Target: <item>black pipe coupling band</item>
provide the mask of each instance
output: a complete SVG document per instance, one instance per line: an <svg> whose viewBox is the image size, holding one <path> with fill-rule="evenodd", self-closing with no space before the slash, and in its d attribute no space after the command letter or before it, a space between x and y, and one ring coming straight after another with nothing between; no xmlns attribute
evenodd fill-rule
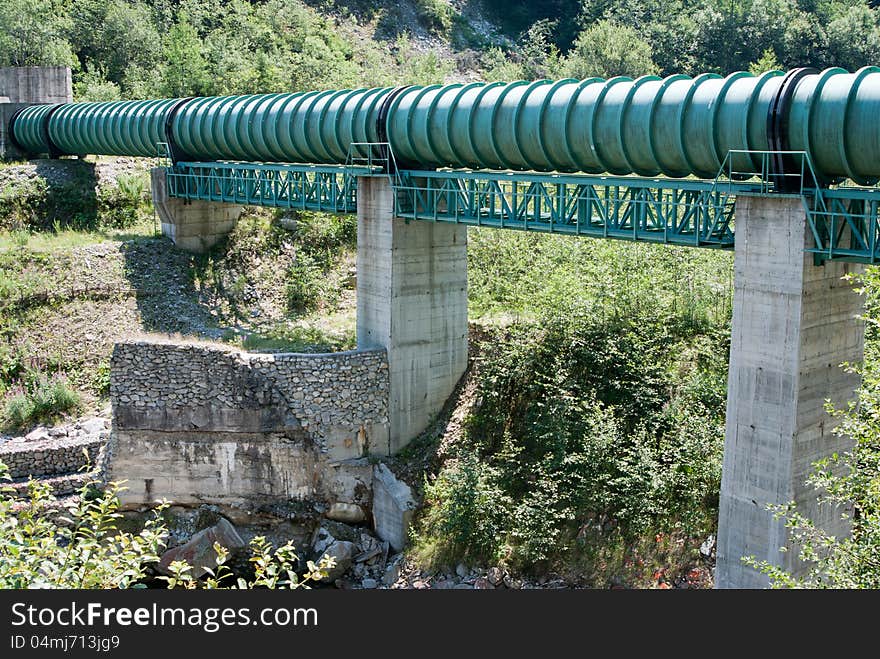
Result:
<svg viewBox="0 0 880 659"><path fill-rule="evenodd" d="M790 109L797 85L804 77L818 73L816 68L802 67L791 70L786 74L769 107L767 121L767 134L770 153L770 179L776 191L783 192L799 192L801 187L800 182L797 178L803 170L803 163L796 160L793 154L788 153L791 149L788 133Z"/></svg>
<svg viewBox="0 0 880 659"><path fill-rule="evenodd" d="M390 151L390 142L388 134L388 117L392 104L396 98L407 90L413 87L413 85L405 85L394 88L386 95L378 109L376 123L376 133L378 142L381 143L379 147L380 157L386 161L385 172L391 174L396 173L396 167L397 163L392 159Z"/></svg>

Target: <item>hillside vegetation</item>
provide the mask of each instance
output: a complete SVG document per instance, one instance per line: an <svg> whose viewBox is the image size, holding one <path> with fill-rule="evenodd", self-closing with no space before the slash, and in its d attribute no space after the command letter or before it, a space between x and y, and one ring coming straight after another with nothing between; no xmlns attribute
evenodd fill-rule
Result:
<svg viewBox="0 0 880 659"><path fill-rule="evenodd" d="M856 68L880 61L880 16L872 3L861 0L555 0L544 2L485 0L313 0L305 4L297 0L6 0L0 7L0 66L68 64L73 68L77 100L228 94L437 82L466 79L517 79L713 72L803 66Z"/></svg>
<svg viewBox="0 0 880 659"><path fill-rule="evenodd" d="M425 504L415 520L411 557L427 570L459 563L494 565L542 576L555 571L576 585L690 585L693 572L709 574L711 538L717 523L732 285L730 254L475 229L469 233L469 297L473 352L472 367L448 418L406 450L396 467L412 476ZM7 0L0 5L0 66L65 63L73 68L76 100L222 94L459 81L715 72L808 65L856 68L880 61L879 10L861 0L582 0L523 1L245 0ZM250 209L227 240L203 257L184 254L156 234L142 171L101 188L74 182L47 184L42 176L7 182L0 172L0 422L15 432L107 400L109 352L114 340L144 333L168 333L231 342L249 349L336 350L354 345L354 219ZM876 341L871 325L862 404L849 412L848 426L859 440L855 454L838 458L856 475L840 484L826 471L815 482L858 506L854 540L848 545L828 541L796 517L800 531L826 549L816 565L839 576L836 582L814 577L807 585L876 583L877 512ZM870 270L865 283L871 317L876 318L877 273ZM779 584L799 585L777 573Z"/></svg>

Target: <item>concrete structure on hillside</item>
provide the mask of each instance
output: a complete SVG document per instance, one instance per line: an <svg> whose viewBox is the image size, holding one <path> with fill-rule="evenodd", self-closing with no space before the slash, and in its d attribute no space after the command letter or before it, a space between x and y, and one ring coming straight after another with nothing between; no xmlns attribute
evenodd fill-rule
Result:
<svg viewBox="0 0 880 659"><path fill-rule="evenodd" d="M169 238L181 249L195 253L205 253L232 231L244 208L239 205L218 203L170 197L167 192L166 173L165 168L152 168L151 173L151 194L154 207L160 219L162 233Z"/></svg>
<svg viewBox="0 0 880 659"><path fill-rule="evenodd" d="M741 560L748 555L795 572L801 569L795 551L781 551L790 544L783 520L777 520L768 506L796 501L801 510L833 534L849 532L838 511L817 507L817 493L804 484L814 461L844 449L847 441L833 433L834 421L825 409L826 399L839 406L852 399L860 378L840 367L842 363L861 361L864 342L861 299L843 276L860 271L861 265L832 261L814 266L814 256L804 250L813 243L802 198L789 195L740 196L736 202L735 294L728 394L728 411L721 495L716 580L717 587L766 587L768 579ZM467 365L467 228L461 224L403 220L395 215L395 189L388 176L359 177L357 184L358 237L357 336L359 349L384 348L388 364L387 434L373 433L369 452L377 456L396 453L427 427L444 405ZM213 224L192 222L193 235L165 231L183 248L203 248L205 235L214 241L235 223L227 218ZM185 218L184 200L175 199L178 218ZM192 202L209 208L212 202Z"/></svg>
<svg viewBox="0 0 880 659"><path fill-rule="evenodd" d="M729 372L727 414L715 582L718 588L766 588L768 577L743 562L742 557L753 556L794 573L804 570L789 539L784 520L775 519L767 504L797 503L798 509L831 534L848 535L849 528L837 509L817 505L817 492L804 484L814 461L845 449L848 441L834 434L834 419L825 410L826 399L838 408L853 399L860 377L840 367L843 362L856 363L863 358L864 340L861 298L842 277L859 271L863 266L832 261L816 267L812 255L803 251L811 243L803 203L797 198L764 196L739 198L736 211L735 287Z"/></svg>
<svg viewBox="0 0 880 659"><path fill-rule="evenodd" d="M390 432L385 454L394 454L425 429L441 410L467 367L467 229L461 225L405 221L394 216L394 191L386 177L362 177L358 182L357 323L357 342L360 349L383 347L388 355L390 388L389 405Z"/></svg>
<svg viewBox="0 0 880 659"><path fill-rule="evenodd" d="M112 434L108 447L108 479L127 481L119 496L123 510L150 509L157 499L165 498L179 508L211 507L241 526L293 523L304 529L314 527L322 516L338 522L359 523L371 520L378 535L398 551L405 543L415 504L409 488L373 457L388 452L389 367L384 348L325 354L251 354L211 344L130 342L116 344L111 361ZM33 468L33 460L22 454L16 473Z"/></svg>
<svg viewBox="0 0 880 659"><path fill-rule="evenodd" d="M70 68L66 66L52 67L8 67L0 68L0 158L7 160L25 159L27 155L10 142L8 132L10 121L17 111L27 106L51 103L72 103L72 81Z"/></svg>
<svg viewBox="0 0 880 659"><path fill-rule="evenodd" d="M358 178L357 303L357 344L359 349L385 348L389 366L389 428L385 440L371 443L372 455L393 455L424 430L440 411L467 367L467 231L465 226L440 223L410 222L394 216L394 192L387 176ZM162 232L180 248L197 253L209 249L233 229L243 207L206 201L192 201L167 196L166 169L154 168L151 173L153 202L162 221Z"/></svg>

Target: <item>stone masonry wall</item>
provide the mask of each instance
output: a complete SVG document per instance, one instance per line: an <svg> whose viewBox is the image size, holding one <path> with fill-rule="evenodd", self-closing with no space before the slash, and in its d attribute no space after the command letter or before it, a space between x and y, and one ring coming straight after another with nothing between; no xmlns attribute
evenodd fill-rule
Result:
<svg viewBox="0 0 880 659"><path fill-rule="evenodd" d="M75 472L86 462L83 450L87 451L89 455L88 463L95 465L99 451L107 439L103 436L87 436L75 438L54 438L28 443L8 442L0 445L0 461L8 465L12 479L61 475Z"/></svg>
<svg viewBox="0 0 880 659"><path fill-rule="evenodd" d="M322 513L334 508L366 518L372 501L372 467L366 458L372 445L388 444L388 367L385 349L324 354L270 354L248 353L216 345L131 342L116 344L111 361L111 400L114 412L110 449L110 478L128 481L122 504L136 506L164 498L182 505L214 504L222 506L228 515L245 515L297 502Z"/></svg>
<svg viewBox="0 0 880 659"><path fill-rule="evenodd" d="M388 367L384 349L323 354L275 354L247 353L212 345L132 342L116 344L112 357L111 397L114 407L114 423L117 428L176 431L261 432L305 431L322 445L333 460L365 456L372 441L383 441L387 432Z"/></svg>

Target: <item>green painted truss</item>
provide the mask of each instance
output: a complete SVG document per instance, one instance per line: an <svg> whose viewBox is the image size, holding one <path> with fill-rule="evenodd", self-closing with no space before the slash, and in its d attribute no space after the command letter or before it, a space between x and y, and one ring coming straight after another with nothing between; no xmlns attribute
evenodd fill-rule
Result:
<svg viewBox="0 0 880 659"><path fill-rule="evenodd" d="M341 213L357 212L357 179L364 176L387 176L395 192L396 215L405 219L693 247L730 249L734 247L736 196L776 194L773 179L757 172L722 171L714 181L626 176L562 175L558 174L472 170L390 170L374 163L320 166L234 162L181 162L167 167L168 194L177 198L280 208ZM807 249L818 260L880 263L879 189L855 187L823 188L816 183L806 157L801 153L805 163L798 192L788 194L802 199L815 245ZM769 152L754 153L753 160L769 157Z"/></svg>

